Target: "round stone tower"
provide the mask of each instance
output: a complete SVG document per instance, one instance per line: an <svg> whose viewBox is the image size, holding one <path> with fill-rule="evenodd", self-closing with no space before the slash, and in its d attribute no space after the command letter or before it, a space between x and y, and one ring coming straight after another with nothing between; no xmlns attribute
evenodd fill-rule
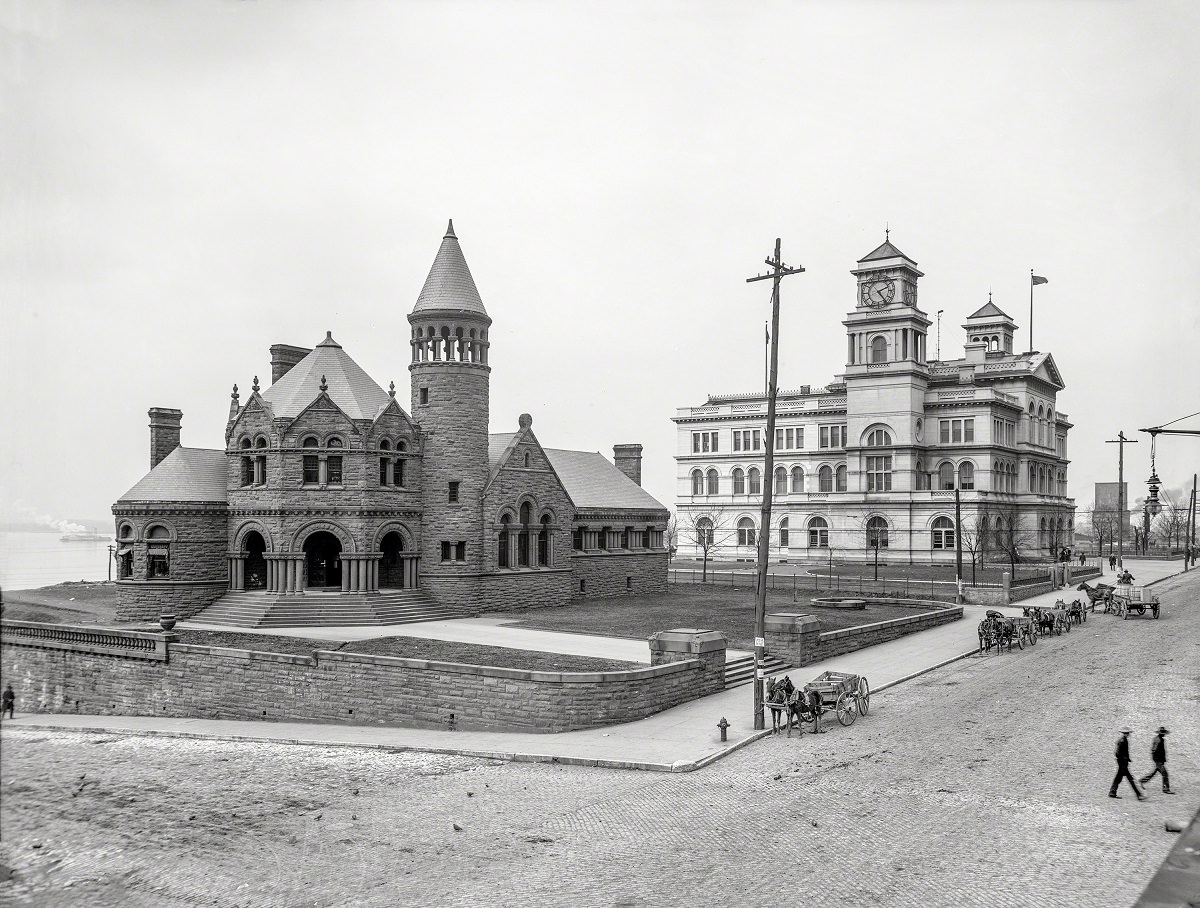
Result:
<svg viewBox="0 0 1200 908"><path fill-rule="evenodd" d="M441 582L478 574L484 565L481 498L488 475L489 378L488 331L491 324L464 257L451 221L409 320L411 327L411 414L425 435L421 474L423 514L421 572L430 593L440 600L470 595L466 589L451 591Z"/></svg>

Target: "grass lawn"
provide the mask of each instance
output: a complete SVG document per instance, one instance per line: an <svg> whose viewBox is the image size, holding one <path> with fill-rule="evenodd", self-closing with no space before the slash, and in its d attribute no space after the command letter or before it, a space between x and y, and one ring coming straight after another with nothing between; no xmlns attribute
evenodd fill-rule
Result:
<svg viewBox="0 0 1200 908"><path fill-rule="evenodd" d="M111 625L115 622L116 600L116 584L107 582L80 581L63 583L38 589L9 591L4 594L3 617L7 619L50 623Z"/></svg>
<svg viewBox="0 0 1200 908"><path fill-rule="evenodd" d="M657 631L683 627L717 630L724 634L731 648L753 649L754 598L753 591L700 585L679 585L666 594L634 596L576 602L563 607L519 613L519 626L558 631L570 631L631 638L647 638ZM822 619L822 630L836 630L916 614L914 608L876 604L869 601L866 610L843 611L810 607L810 597L802 595L793 603L791 592L768 591L766 612L810 612Z"/></svg>

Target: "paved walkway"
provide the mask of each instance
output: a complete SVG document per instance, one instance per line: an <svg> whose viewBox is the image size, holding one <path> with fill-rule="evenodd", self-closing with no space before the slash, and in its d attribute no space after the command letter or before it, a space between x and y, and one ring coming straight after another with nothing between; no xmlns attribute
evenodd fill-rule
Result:
<svg viewBox="0 0 1200 908"><path fill-rule="evenodd" d="M661 712L642 720L615 726L554 734L515 733L276 722L44 714L20 716L11 722L16 725L112 732L188 736L300 744L337 745L488 757L519 761L549 762L674 772L695 770L769 733L752 729L752 686L745 685ZM977 649L976 627L987 608L965 605L963 620L791 671L799 682L828 669L867 676L873 692L886 696L887 688L971 654ZM550 650L588 655L632 652L635 645L647 653L647 642L504 627L491 619L430 622L442 626L420 634L421 625L388 628L388 632L535 649L534 642L554 638L577 649ZM1141 585L1179 572L1179 562L1125 561ZM1083 596L1070 590L1043 594L1001 611L1019 615L1021 605L1051 605L1056 599ZM721 743L716 723L724 716L730 723L727 742ZM331 639L330 629L319 629L321 638ZM830 734L844 731L834 721ZM486 631L490 636L484 641L478 635ZM1111 620L1104 615L1089 620Z"/></svg>

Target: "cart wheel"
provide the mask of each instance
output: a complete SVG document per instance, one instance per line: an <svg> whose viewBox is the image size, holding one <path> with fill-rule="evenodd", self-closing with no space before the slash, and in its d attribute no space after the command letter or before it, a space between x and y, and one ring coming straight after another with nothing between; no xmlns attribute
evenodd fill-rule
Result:
<svg viewBox="0 0 1200 908"><path fill-rule="evenodd" d="M1153 616L1156 621L1159 617L1160 609L1157 605L1153 609Z"/></svg>
<svg viewBox="0 0 1200 908"><path fill-rule="evenodd" d="M852 695L844 692L839 697L836 704L836 712L838 720L844 726L851 726L857 717L857 709Z"/></svg>
<svg viewBox="0 0 1200 908"><path fill-rule="evenodd" d="M1016 639L1019 649L1024 650L1024 635L1017 635Z"/></svg>
<svg viewBox="0 0 1200 908"><path fill-rule="evenodd" d="M868 682L865 677L860 677L858 696L858 709L860 714L864 716L868 714L869 708L870 691Z"/></svg>
<svg viewBox="0 0 1200 908"><path fill-rule="evenodd" d="M1029 636L1030 645L1035 646L1037 642L1038 636L1037 630L1032 627Z"/></svg>

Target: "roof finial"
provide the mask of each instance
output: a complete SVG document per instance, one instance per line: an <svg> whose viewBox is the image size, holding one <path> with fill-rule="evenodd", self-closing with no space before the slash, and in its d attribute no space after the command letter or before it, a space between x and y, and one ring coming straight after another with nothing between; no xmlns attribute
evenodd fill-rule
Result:
<svg viewBox="0 0 1200 908"><path fill-rule="evenodd" d="M255 375L253 380L252 389L253 392L259 392L260 388L259 379L257 375Z"/></svg>
<svg viewBox="0 0 1200 908"><path fill-rule="evenodd" d="M993 303L992 302L992 291L990 287L989 289L989 304Z"/></svg>
<svg viewBox="0 0 1200 908"><path fill-rule="evenodd" d="M453 222L451 218L448 222L447 231L443 238L457 238L453 226Z"/></svg>
<svg viewBox="0 0 1200 908"><path fill-rule="evenodd" d="M326 376L322 375L320 384L319 389L322 392L326 392L328 387L327 385Z"/></svg>
<svg viewBox="0 0 1200 908"><path fill-rule="evenodd" d="M232 389L231 398L235 401L239 399L239 394L238 385L234 382Z"/></svg>
<svg viewBox="0 0 1200 908"><path fill-rule="evenodd" d="M395 382L391 381L389 385L389 396L393 398L395 397Z"/></svg>
<svg viewBox="0 0 1200 908"><path fill-rule="evenodd" d="M885 222L885 242L890 242L890 222Z"/></svg>

